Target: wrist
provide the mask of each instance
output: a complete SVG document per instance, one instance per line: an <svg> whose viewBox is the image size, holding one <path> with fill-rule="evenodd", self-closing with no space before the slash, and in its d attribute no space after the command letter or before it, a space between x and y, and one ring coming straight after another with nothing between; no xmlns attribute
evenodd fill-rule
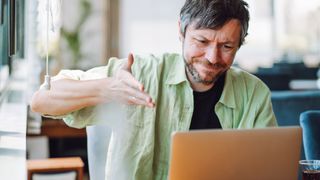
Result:
<svg viewBox="0 0 320 180"><path fill-rule="evenodd" d="M99 104L100 103L109 103L111 101L109 89L110 89L110 86L112 82L112 78L104 78L97 81L97 85L96 85L98 92L98 96L96 97Z"/></svg>

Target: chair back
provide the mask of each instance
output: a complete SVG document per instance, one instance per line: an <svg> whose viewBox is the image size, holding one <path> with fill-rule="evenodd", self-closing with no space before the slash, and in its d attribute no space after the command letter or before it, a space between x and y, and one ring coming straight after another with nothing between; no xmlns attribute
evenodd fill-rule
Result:
<svg viewBox="0 0 320 180"><path fill-rule="evenodd" d="M272 91L272 97L271 97L273 109L278 122L279 127L280 126L292 126L299 125L299 115L305 111L313 109L320 109L320 93L319 89L314 91Z"/></svg>
<svg viewBox="0 0 320 180"><path fill-rule="evenodd" d="M303 143L305 154L305 156L307 160L316 159L320 159L320 110L311 110L301 113L300 118L300 124L303 130Z"/></svg>

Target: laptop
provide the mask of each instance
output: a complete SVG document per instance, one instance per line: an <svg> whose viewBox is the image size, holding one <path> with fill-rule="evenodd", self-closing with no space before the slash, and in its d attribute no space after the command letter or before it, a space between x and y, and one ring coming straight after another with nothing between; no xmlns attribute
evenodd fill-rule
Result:
<svg viewBox="0 0 320 180"><path fill-rule="evenodd" d="M300 151L302 139L302 131L300 127L278 127L274 128L249 129L241 130L203 130L184 132L175 132L172 136L169 175L169 180L258 180L291 180L298 179L298 171L299 167L298 162L300 158Z"/></svg>

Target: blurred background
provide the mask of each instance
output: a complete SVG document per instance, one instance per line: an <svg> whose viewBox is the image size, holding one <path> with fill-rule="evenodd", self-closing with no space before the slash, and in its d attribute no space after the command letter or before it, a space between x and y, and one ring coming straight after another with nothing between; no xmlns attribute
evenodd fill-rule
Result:
<svg viewBox="0 0 320 180"><path fill-rule="evenodd" d="M56 74L62 69L78 69L87 70L96 66L105 65L110 57L126 58L129 52L137 54L172 52L181 53L181 46L178 36L178 22L180 9L185 1L183 0L65 0L1 0L0 13L0 109L11 103L25 105L26 110L18 114L16 108L6 110L6 114L1 116L0 125L10 121L14 127L16 122L8 119L17 119L16 115L27 121L21 124L26 126L27 141L26 158L31 159L40 159L54 157L80 156L85 163L85 171L87 175L87 137L85 129L77 130L66 127L62 121L43 118L39 114L31 113L28 107L31 96L43 81L47 51L48 46L49 72L52 76ZM272 92L272 102L280 125L298 125L300 112L312 109L320 110L320 73L319 69L320 61L320 0L247 0L251 17L248 36L245 43L240 49L235 59L234 65L250 72L262 79L268 86Z"/></svg>

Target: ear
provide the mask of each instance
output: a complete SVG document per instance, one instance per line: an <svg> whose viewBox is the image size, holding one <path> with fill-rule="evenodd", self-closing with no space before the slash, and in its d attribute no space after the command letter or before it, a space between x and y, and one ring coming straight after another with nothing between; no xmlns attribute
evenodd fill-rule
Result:
<svg viewBox="0 0 320 180"><path fill-rule="evenodd" d="M178 24L179 38L180 41L182 42L184 40L184 36L181 30L181 22L179 19Z"/></svg>

